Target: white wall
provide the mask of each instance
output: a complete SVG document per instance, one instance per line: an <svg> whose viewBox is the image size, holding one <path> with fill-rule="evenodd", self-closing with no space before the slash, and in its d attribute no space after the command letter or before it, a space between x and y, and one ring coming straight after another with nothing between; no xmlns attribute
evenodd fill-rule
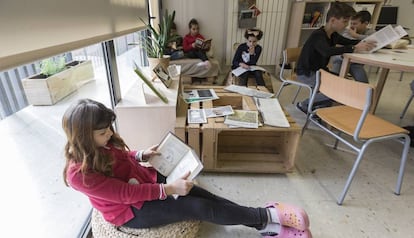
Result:
<svg viewBox="0 0 414 238"><path fill-rule="evenodd" d="M234 42L244 42L243 30L237 28L238 9L237 0L162 0L162 8L170 11L175 10L176 14L175 21L180 35L184 35L188 33L188 23L191 18L195 18L199 21L200 27L200 32L207 38L212 38L215 56L221 63L221 65L229 65L233 56L232 47ZM264 53L258 64L272 66L279 64L282 50L285 45L286 21L289 17L290 9L288 2L283 2L263 0L257 0L256 6L263 12L259 17L257 26L265 31L265 35L260 43L264 48Z"/></svg>
<svg viewBox="0 0 414 238"><path fill-rule="evenodd" d="M174 9L176 11L175 22L177 26L178 33L183 36L189 32L188 23L193 17L198 20L200 27L200 33L207 38L212 38L213 42L215 58L222 62L224 61L225 46L226 26L225 21L227 18L227 1L219 0L163 0L162 5L163 10L168 9L171 13Z"/></svg>
<svg viewBox="0 0 414 238"><path fill-rule="evenodd" d="M414 1L410 0L391 0L393 1L389 1L391 5L395 6L399 6L398 19L398 24L404 26L402 27L410 28L410 30L406 30L408 31L410 37L414 37L414 15L413 17L414 9Z"/></svg>

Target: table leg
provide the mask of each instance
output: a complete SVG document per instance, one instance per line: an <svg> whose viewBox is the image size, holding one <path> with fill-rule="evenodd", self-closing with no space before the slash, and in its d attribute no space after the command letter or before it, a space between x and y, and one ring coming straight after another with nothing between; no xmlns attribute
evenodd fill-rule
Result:
<svg viewBox="0 0 414 238"><path fill-rule="evenodd" d="M389 70L390 69L382 68L378 76L377 82L375 86L373 98L371 107L370 112L373 114L375 114L376 109L381 95L389 72Z"/></svg>
<svg viewBox="0 0 414 238"><path fill-rule="evenodd" d="M349 70L350 66L351 63L349 58L345 56L344 58L343 56L343 60L342 62L340 71L339 76L345 78L345 77L347 74Z"/></svg>

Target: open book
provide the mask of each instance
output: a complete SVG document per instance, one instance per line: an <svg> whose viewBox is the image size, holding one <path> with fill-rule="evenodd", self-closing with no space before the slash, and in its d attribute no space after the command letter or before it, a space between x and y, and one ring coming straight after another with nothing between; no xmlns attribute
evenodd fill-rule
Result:
<svg viewBox="0 0 414 238"><path fill-rule="evenodd" d="M196 47L203 50L209 50L211 46L212 39L211 38L209 39L204 39L206 40L199 38L197 38L195 42Z"/></svg>
<svg viewBox="0 0 414 238"><path fill-rule="evenodd" d="M258 109L263 119L264 124L266 125L278 127L290 127L290 125L277 98L255 98L255 101Z"/></svg>
<svg viewBox="0 0 414 238"><path fill-rule="evenodd" d="M274 96L274 94L267 92L254 89L243 86L235 85L230 85L226 87L225 86L224 90L237 93L244 95L255 97L264 98L269 98L273 96Z"/></svg>
<svg viewBox="0 0 414 238"><path fill-rule="evenodd" d="M382 48L387 45L392 43L398 40L404 36L408 34L400 25L393 28L392 25L387 25L387 26L372 34L365 38L364 41L375 41L377 46L370 51L368 52L370 53L374 52Z"/></svg>
<svg viewBox="0 0 414 238"><path fill-rule="evenodd" d="M186 144L180 139L172 133L170 131L163 139L159 145L157 151L161 153L161 155L154 156L150 158L149 162L158 172L167 177L166 181L168 185L181 177L187 172L190 171L191 173L188 179L191 180L195 178L200 172L204 168L199 158L193 149Z"/></svg>
<svg viewBox="0 0 414 238"><path fill-rule="evenodd" d="M234 114L226 116L224 123L225 124L232 128L240 127L247 128L258 128L259 124L258 119L258 113L257 111L239 110L234 110Z"/></svg>
<svg viewBox="0 0 414 238"><path fill-rule="evenodd" d="M253 65L252 65L247 69L246 69L242 67L239 66L239 67L233 70L232 69L232 73L236 76L239 76L244 73L248 71L254 71L259 70L265 72L267 71L263 68L259 66Z"/></svg>

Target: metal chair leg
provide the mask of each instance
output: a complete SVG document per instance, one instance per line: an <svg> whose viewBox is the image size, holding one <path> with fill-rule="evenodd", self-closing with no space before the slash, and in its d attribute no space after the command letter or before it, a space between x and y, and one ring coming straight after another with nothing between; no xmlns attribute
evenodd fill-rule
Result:
<svg viewBox="0 0 414 238"><path fill-rule="evenodd" d="M342 193L337 202L338 205L342 205L343 202L351 184L358 168L361 161L363 157L365 150L368 145L368 143L365 143L360 150L358 154L358 156L349 175L346 183Z"/></svg>
<svg viewBox="0 0 414 238"><path fill-rule="evenodd" d="M394 193L397 195L400 195L400 193L402 185L403 178L405 166L407 158L411 140L409 136L405 134L404 139L404 148L402 154L399 171L397 183L396 188Z"/></svg>
<svg viewBox="0 0 414 238"><path fill-rule="evenodd" d="M414 97L414 93L413 93L405 106L405 107L401 115L400 114L400 119L402 119L404 117L407 110L410 104Z"/></svg>
<svg viewBox="0 0 414 238"><path fill-rule="evenodd" d="M300 86L299 86L295 95L293 99L292 104L294 104L300 91L302 87Z"/></svg>

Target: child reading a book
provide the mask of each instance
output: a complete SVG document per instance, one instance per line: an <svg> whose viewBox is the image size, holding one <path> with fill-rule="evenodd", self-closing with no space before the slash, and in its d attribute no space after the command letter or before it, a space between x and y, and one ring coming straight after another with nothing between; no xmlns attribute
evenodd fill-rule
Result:
<svg viewBox="0 0 414 238"><path fill-rule="evenodd" d="M170 35L176 39L172 42L169 42L165 50L165 54L168 55L170 55L170 59L173 60L175 60L180 59L184 57L183 46L183 36L182 38L179 34L178 36L177 29L176 25L173 21L171 25Z"/></svg>
<svg viewBox="0 0 414 238"><path fill-rule="evenodd" d="M241 67L245 69L249 69L251 66L256 65L262 51L262 47L257 42L262 38L263 34L262 30L256 29L246 29L244 36L247 42L240 44L237 49L233 58L232 63L232 69L237 69L235 68ZM265 86L265 83L263 79L263 71L259 70L247 70L247 71L238 76L240 78L239 85L242 86L247 86L248 81L248 77L250 76L254 77L258 86Z"/></svg>
<svg viewBox="0 0 414 238"><path fill-rule="evenodd" d="M67 185L87 196L94 208L101 212L105 220L117 226L124 226L134 228L149 228L187 220L199 220L224 225L243 225L255 228L265 237L312 237L309 228L309 220L307 214L302 208L279 202L272 202L263 207L256 208L243 206L213 194L196 185L191 181L187 179L189 172L170 184L165 184L165 178L152 167L143 166L139 163L160 154L157 150L157 145L145 150L137 151L130 150L121 137L114 130L113 126L116 116L113 111L101 103L88 99L81 99L66 110L62 120L62 125L67 137L67 142L64 149L66 161L63 173L64 181ZM176 200L171 194L180 195Z"/></svg>
<svg viewBox="0 0 414 238"><path fill-rule="evenodd" d="M198 47L198 44L196 43L197 39L205 40L205 37L201 34L199 32L199 25L197 20L193 18L194 19L191 19L188 25L189 27L189 33L184 36L183 43L183 48L185 53L187 57L192 58L198 58L202 60L202 65L206 67L206 68L210 68L211 67L211 63L209 62L208 57L206 53L209 49L209 47L205 49L203 48Z"/></svg>
<svg viewBox="0 0 414 238"><path fill-rule="evenodd" d="M368 28L368 26L371 20L371 15L369 11L363 10L358 12L353 16L351 18L350 23L350 27L345 29L342 33L343 36L350 39L355 39L362 40L368 36L375 32L375 30ZM349 72L353 77L357 81L361 82L368 83L368 77L364 68L364 64L355 63L351 63L350 67ZM339 74L343 59L342 55L337 55L332 57L332 72Z"/></svg>
<svg viewBox="0 0 414 238"><path fill-rule="evenodd" d="M375 42L355 40L352 40L342 36L337 32L342 32L348 25L350 17L355 14L355 10L351 6L344 2L332 2L327 14L325 25L314 31L311 34L304 44L298 60L296 70L297 76L297 80L301 82L309 85L313 88L316 82L316 72L320 69L329 70L327 66L332 55L340 55L344 53L361 52L369 51L375 47ZM321 106L329 106L329 101L323 94L318 94L314 101ZM296 105L298 109L306 113L308 109L309 98Z"/></svg>

